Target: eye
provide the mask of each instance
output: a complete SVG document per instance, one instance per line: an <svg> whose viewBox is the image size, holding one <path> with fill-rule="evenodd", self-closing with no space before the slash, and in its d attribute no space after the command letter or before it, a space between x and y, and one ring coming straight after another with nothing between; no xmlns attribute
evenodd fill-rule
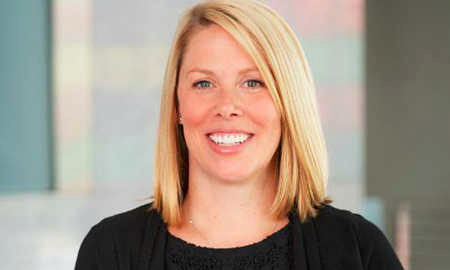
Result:
<svg viewBox="0 0 450 270"><path fill-rule="evenodd" d="M195 82L193 85L194 88L207 88L211 87L211 82L204 80L200 80L202 81Z"/></svg>
<svg viewBox="0 0 450 270"><path fill-rule="evenodd" d="M252 79L253 80L248 80L245 82L246 86L250 88L263 87L264 85L264 83L263 82L258 80Z"/></svg>

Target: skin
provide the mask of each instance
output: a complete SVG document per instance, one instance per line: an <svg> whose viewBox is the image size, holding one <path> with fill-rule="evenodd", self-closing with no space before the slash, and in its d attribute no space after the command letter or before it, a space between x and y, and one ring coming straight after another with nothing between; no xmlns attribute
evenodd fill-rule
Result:
<svg viewBox="0 0 450 270"><path fill-rule="evenodd" d="M216 25L211 25L195 33L188 43L180 70L177 94L185 139L189 152L189 188L183 204L183 221L178 227L172 226L168 229L173 235L200 246L222 248L242 246L259 241L286 225L288 221L287 217L275 218L270 216L268 211L276 192L276 186L274 174L274 154L279 144L281 135L280 116L257 68L252 59L224 29ZM228 154L218 153L213 150L206 134L216 129L239 129L255 134L238 153Z"/></svg>

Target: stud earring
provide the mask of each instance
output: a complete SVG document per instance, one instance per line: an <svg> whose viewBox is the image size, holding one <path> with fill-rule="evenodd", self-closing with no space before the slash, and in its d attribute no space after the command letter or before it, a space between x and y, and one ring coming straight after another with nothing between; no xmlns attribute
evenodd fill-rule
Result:
<svg viewBox="0 0 450 270"><path fill-rule="evenodd" d="M182 117L180 115L179 119L179 123L181 126L182 122Z"/></svg>

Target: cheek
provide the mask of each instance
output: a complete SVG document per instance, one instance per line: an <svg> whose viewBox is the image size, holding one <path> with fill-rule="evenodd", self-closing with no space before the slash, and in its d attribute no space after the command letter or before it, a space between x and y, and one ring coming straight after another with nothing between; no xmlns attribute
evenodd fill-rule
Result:
<svg viewBox="0 0 450 270"><path fill-rule="evenodd" d="M189 149L190 148L195 145L201 144L203 137L203 129L204 125L208 117L209 107L208 103L197 97L188 93L182 96L180 100L179 107L182 118L184 136Z"/></svg>
<svg viewBox="0 0 450 270"><path fill-rule="evenodd" d="M179 100L180 101L179 106L180 113L183 119L183 124L186 126L195 126L200 124L207 116L208 104L204 102L200 99L187 93L182 96Z"/></svg>
<svg viewBox="0 0 450 270"><path fill-rule="evenodd" d="M281 119L279 114L269 95L265 97L260 99L252 103L252 106L249 106L249 110L248 113L253 122L254 122L259 126L263 128L271 128L275 135L280 129L280 123Z"/></svg>

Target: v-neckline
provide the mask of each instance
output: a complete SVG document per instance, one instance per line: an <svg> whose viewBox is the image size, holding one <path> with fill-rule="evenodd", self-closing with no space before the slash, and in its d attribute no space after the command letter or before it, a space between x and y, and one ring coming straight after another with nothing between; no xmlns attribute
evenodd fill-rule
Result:
<svg viewBox="0 0 450 270"><path fill-rule="evenodd" d="M322 270L319 248L319 242L317 238L317 233L312 219L308 219L301 223L297 215L292 214L288 216L290 220L289 224L292 241L293 260L291 265L292 269L311 270ZM144 236L140 259L139 270L163 270L165 266L165 252L168 234L167 226L159 215L156 210L151 210L147 219L147 223Z"/></svg>

